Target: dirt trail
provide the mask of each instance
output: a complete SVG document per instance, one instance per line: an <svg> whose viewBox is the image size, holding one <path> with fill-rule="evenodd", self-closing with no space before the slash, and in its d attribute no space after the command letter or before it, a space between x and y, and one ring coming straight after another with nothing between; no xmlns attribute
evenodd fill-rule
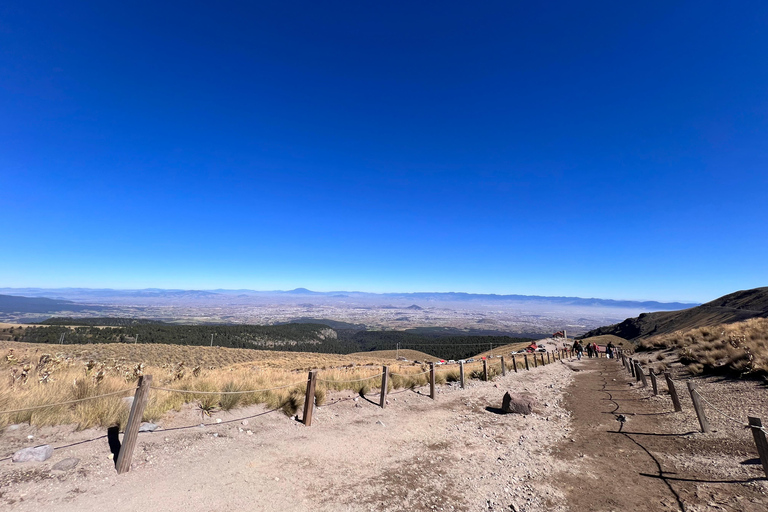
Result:
<svg viewBox="0 0 768 512"><path fill-rule="evenodd" d="M642 389L621 365L612 359L586 360L577 366L586 371L579 372L566 393L564 405L572 414L573 440L560 445L552 454L568 464L568 470L556 475L554 485L559 485L571 510L617 511L632 510L661 510L701 511L706 510L768 511L768 486L760 465L753 460L755 448L742 437L738 439L700 433L691 420L692 412L674 413L670 398L665 396L653 397L648 389ZM616 418L622 414L627 420L623 425ZM683 386L679 386L679 393L688 393Z"/></svg>
<svg viewBox="0 0 768 512"><path fill-rule="evenodd" d="M116 475L104 430L74 431L72 427L42 428L20 426L0 432L0 504L7 510L100 512L107 506L114 511L211 511L216 510L315 511L567 511L683 510L768 511L768 485L746 435L698 434L690 411L673 414L669 397L650 397L648 390L640 389L616 360L595 359L557 363L501 377L490 383L471 381L467 389L440 385L436 401L426 396L426 388L392 392L386 409L378 408L375 395L363 399L346 393L329 396L329 404L316 409L311 428L281 414L256 407L215 415L200 426L201 414L190 407L164 419L161 430L140 436L130 473ZM505 390L534 394L539 405L532 416L498 414ZM7 456L20 447L46 443L57 447L52 458L44 463L13 464ZM53 465L70 456L81 460L75 469L54 472ZM623 414L629 419L621 428L616 415Z"/></svg>

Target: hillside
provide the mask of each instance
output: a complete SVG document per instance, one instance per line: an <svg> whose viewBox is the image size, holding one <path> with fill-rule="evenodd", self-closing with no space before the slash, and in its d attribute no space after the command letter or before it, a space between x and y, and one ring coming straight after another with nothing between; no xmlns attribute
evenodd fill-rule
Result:
<svg viewBox="0 0 768 512"><path fill-rule="evenodd" d="M637 340L681 330L687 330L696 328L743 321L753 318L768 318L768 286L749 290L744 290L729 294L702 305L680 311L645 313L635 318L629 318L620 323L595 329L585 334L582 338L604 335L613 335L630 340Z"/></svg>
<svg viewBox="0 0 768 512"><path fill-rule="evenodd" d="M768 375L768 318L753 318L745 321L711 326L707 326L655 336L641 340L637 347L638 355L646 353L641 360L660 369L666 369L667 365L678 361L692 374L716 374L743 377L756 377Z"/></svg>
<svg viewBox="0 0 768 512"><path fill-rule="evenodd" d="M63 311L79 312L90 311L102 311L104 307L98 306L79 304L66 300L60 300L41 297L30 297L6 295L0 295L0 313L8 314L17 313L38 313L42 314Z"/></svg>
<svg viewBox="0 0 768 512"><path fill-rule="evenodd" d="M418 334L401 331L367 331L344 328L334 329L325 324L295 323L272 325L186 325L121 318L55 318L45 322L53 325L22 326L11 324L0 324L0 340L16 341L28 343L73 344L79 345L120 343L142 345L166 344L188 346L215 346L234 348L334 354L347 354L359 352L409 350L432 354L432 359L459 359L471 357L482 351L517 343L530 343L531 339L502 336ZM424 356L409 358L424 360ZM344 327L351 325L339 322Z"/></svg>

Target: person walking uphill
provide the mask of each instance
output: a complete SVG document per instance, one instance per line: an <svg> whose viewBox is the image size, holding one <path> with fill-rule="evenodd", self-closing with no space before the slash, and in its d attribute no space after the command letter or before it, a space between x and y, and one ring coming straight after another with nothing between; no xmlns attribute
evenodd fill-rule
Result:
<svg viewBox="0 0 768 512"><path fill-rule="evenodd" d="M613 345L611 341L610 340L606 346L606 357L609 358L613 358L614 345Z"/></svg>
<svg viewBox="0 0 768 512"><path fill-rule="evenodd" d="M576 352L577 358L579 360L581 360L583 354L584 348L580 341L581 340L576 340L573 345L573 351Z"/></svg>

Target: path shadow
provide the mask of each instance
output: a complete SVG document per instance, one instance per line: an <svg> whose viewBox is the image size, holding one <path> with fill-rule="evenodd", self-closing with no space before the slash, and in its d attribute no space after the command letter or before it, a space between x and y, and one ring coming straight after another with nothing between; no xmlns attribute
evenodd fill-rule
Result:
<svg viewBox="0 0 768 512"><path fill-rule="evenodd" d="M113 461L116 468L119 453L121 448L121 444L119 438L119 426L112 426L107 429L107 438L110 451L113 456Z"/></svg>
<svg viewBox="0 0 768 512"><path fill-rule="evenodd" d="M679 481L686 482L706 483L729 484L743 484L767 480L767 477L760 477L741 480L710 480L690 478L672 477L643 473L639 473L640 476L665 480Z"/></svg>
<svg viewBox="0 0 768 512"><path fill-rule="evenodd" d="M761 465L761 460L758 458L754 458L750 459L746 459L739 464L744 465Z"/></svg>
<svg viewBox="0 0 768 512"><path fill-rule="evenodd" d="M684 433L652 433L640 432L622 431L610 430L606 433L629 435L639 435L661 437L681 437L698 433L695 431L691 431Z"/></svg>
<svg viewBox="0 0 768 512"><path fill-rule="evenodd" d="M503 409L495 407L487 406L485 410L491 413L501 415L505 415L507 414Z"/></svg>
<svg viewBox="0 0 768 512"><path fill-rule="evenodd" d="M359 394L359 397L363 399L371 404L376 406L379 407L381 403L375 402L369 398L365 395ZM379 395L377 392L375 395Z"/></svg>

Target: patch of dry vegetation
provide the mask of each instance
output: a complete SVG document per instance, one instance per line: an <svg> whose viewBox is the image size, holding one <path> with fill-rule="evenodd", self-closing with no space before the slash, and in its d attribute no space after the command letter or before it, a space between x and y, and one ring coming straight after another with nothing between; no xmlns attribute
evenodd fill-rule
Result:
<svg viewBox="0 0 768 512"><path fill-rule="evenodd" d="M702 327L655 336L641 341L638 346L638 350L674 349L678 353L680 360L692 374L711 373L719 373L736 374L743 377L768 375L768 318L754 318L741 322Z"/></svg>
<svg viewBox="0 0 768 512"><path fill-rule="evenodd" d="M303 405L308 369L320 369L316 397L318 404L322 404L328 392L349 390L363 395L380 387L382 364L387 364L391 373L389 389L412 388L428 384L428 366L394 361L394 354L373 352L346 356L338 355L163 345L110 344L106 345L53 345L0 342L0 411L8 411L93 397L125 390L122 394L80 402L0 415L0 427L16 423L28 423L36 425L75 424L80 428L98 426L125 425L130 410L124 397L132 396L140 375L153 375L153 386L175 391L152 389L143 420L157 421L169 410L180 410L184 404L191 403L199 409L201 416L254 404L262 404L271 409L282 409L288 415L294 415ZM435 381L439 384L459 380L458 366L438 366ZM229 394L219 392L252 391L256 392Z"/></svg>

